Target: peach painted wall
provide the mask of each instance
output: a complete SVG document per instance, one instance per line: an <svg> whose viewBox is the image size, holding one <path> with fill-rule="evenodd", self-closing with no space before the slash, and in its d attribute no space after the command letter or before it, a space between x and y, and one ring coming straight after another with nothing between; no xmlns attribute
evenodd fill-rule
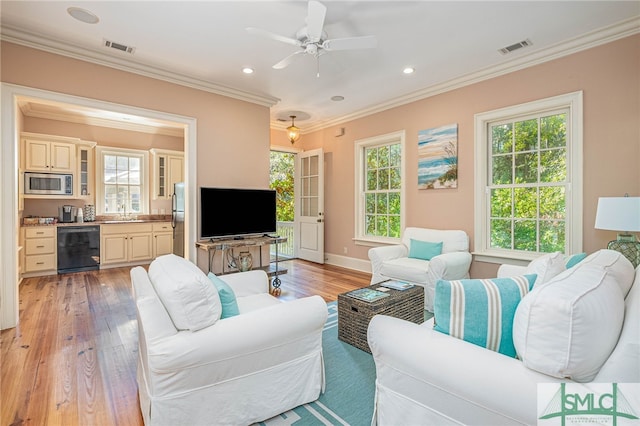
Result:
<svg viewBox="0 0 640 426"><path fill-rule="evenodd" d="M406 130L407 198L407 225L448 229L462 229L468 233L473 243L474 223L474 114L575 91L584 91L584 169L583 250L590 252L605 247L608 241L615 238L615 232L595 230L594 225L598 196L640 196L640 49L640 36L636 35L523 70L451 91L303 136L298 143L307 150L322 147L325 153L325 248L327 253L342 254L345 246L349 257L367 259L368 247L354 245L354 234L354 141L400 130ZM459 179L457 189L417 190L417 131L452 123L458 123ZM474 277L494 277L498 265L474 261L471 272ZM345 127L345 136L334 137L337 127Z"/></svg>
<svg viewBox="0 0 640 426"><path fill-rule="evenodd" d="M195 118L197 122L197 152L195 161L197 170L195 186L209 186L267 188L269 184L269 108L264 106L216 94L54 54L2 41L1 49L0 74L3 82L56 92ZM199 253L198 265L206 270L207 258Z"/></svg>
<svg viewBox="0 0 640 426"><path fill-rule="evenodd" d="M126 72L2 41L2 65L1 74L3 82L10 83L62 93L197 118L197 185L249 187L268 187L269 165L269 108L252 103ZM254 154L248 157L247 151Z"/></svg>

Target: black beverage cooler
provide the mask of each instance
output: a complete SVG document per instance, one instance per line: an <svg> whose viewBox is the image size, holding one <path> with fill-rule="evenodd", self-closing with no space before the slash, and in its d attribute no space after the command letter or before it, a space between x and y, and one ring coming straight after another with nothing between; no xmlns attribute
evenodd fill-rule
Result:
<svg viewBox="0 0 640 426"><path fill-rule="evenodd" d="M57 269L58 273L64 273L99 269L100 259L100 226L58 226L57 233Z"/></svg>

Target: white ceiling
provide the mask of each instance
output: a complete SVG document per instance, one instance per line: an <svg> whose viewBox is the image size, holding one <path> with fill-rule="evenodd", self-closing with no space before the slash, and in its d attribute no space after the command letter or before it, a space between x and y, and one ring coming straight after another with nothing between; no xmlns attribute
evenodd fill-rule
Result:
<svg viewBox="0 0 640 426"><path fill-rule="evenodd" d="M246 27L254 27L292 38L305 23L307 1L2 1L0 11L2 39L165 79L271 107L272 128L283 128L290 123L277 120L297 112L310 117L296 122L303 132L322 128L447 90L640 32L640 1L322 1L328 7L324 27L329 39L373 35L377 36L378 48L331 52L319 58L320 77L316 77L317 63L312 56L302 56L285 69L276 70L271 66L298 49L291 45L247 33ZM71 6L84 8L98 16L99 23L89 24L74 20L66 11ZM533 45L506 55L499 53L499 49L529 39ZM134 47L135 51L131 54L102 46L106 40ZM415 68L415 74L405 76L402 71L407 65ZM242 74L241 69L247 66L256 70L252 75ZM332 101L331 96L344 96L341 102ZM38 107L32 105L25 110L38 111Z"/></svg>

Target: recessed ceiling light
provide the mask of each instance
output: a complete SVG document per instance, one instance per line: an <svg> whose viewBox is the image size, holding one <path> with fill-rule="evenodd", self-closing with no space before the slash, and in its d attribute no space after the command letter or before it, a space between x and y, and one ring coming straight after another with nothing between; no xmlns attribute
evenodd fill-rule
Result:
<svg viewBox="0 0 640 426"><path fill-rule="evenodd" d="M334 96L332 96L331 99L333 101L340 102L338 101L343 101L345 99L344 96L338 95Z"/></svg>
<svg viewBox="0 0 640 426"><path fill-rule="evenodd" d="M254 69L253 69L249 67L243 67L242 70L242 72L246 74L250 74L254 73Z"/></svg>
<svg viewBox="0 0 640 426"><path fill-rule="evenodd" d="M67 10L70 16L82 22L90 24L95 24L99 22L99 18L96 15L89 11L81 8L75 7L69 7Z"/></svg>
<svg viewBox="0 0 640 426"><path fill-rule="evenodd" d="M415 72L415 69L412 67L407 67L403 69L403 73L406 74L411 74Z"/></svg>

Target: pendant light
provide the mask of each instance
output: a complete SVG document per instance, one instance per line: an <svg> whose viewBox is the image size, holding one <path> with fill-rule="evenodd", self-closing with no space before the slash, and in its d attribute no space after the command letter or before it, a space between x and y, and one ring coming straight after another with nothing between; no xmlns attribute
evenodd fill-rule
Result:
<svg viewBox="0 0 640 426"><path fill-rule="evenodd" d="M291 126L287 127L287 129L288 137L291 143L292 144L297 141L300 137L300 130L299 128L295 126L294 121L296 117L295 115L291 115L290 117L292 120Z"/></svg>

